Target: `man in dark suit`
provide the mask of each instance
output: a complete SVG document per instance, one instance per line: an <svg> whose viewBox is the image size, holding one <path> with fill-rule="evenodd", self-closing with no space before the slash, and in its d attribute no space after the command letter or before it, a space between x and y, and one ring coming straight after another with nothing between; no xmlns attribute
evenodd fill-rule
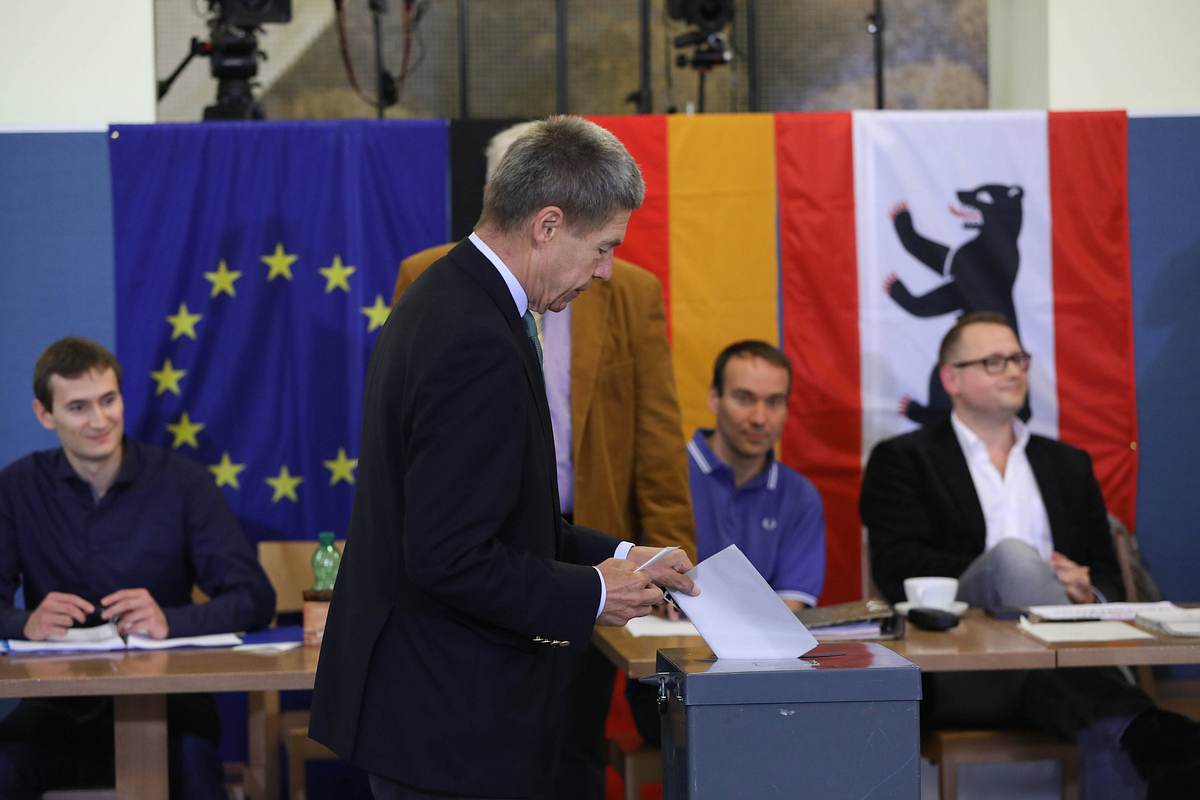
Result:
<svg viewBox="0 0 1200 800"><path fill-rule="evenodd" d="M377 341L367 375L359 479L346 550L332 602L317 675L310 734L368 772L376 797L544 797L552 780L571 654L587 646L594 624L622 625L663 600L654 584L692 593L687 556L675 550L645 572L633 571L657 552L566 523L559 514L553 441L543 382L541 352L530 311L561 310L595 279L608 279L612 255L645 191L637 166L615 136L578 118L557 118L540 123L511 147L488 186L477 230L405 291Z"/></svg>
<svg viewBox="0 0 1200 800"><path fill-rule="evenodd" d="M695 542L680 415L666 325L663 288L653 273L614 257L609 280L592 286L562 311L541 316L539 328L546 358L545 385L555 444L560 502L565 519L652 547L678 546L694 554ZM593 645L579 655L569 689L562 740L563 751L556 777L555 796L567 800L600 800L604 797L607 760L605 729L615 673L612 663ZM455 246L451 243L432 247L405 258L399 268L392 302L394 306L412 283ZM538 123L524 121L496 133L486 146L486 173L493 176L509 146Z"/></svg>
<svg viewBox="0 0 1200 800"><path fill-rule="evenodd" d="M1055 440L1030 434L1017 417L1026 397L1029 354L1023 351L1011 323L998 312L976 312L963 316L947 334L939 352L939 376L952 402L951 419L877 444L864 474L860 511L868 531L874 581L892 603L904 598L903 580L918 576L947 576L959 579L959 598L975 606L994 607L1115 601L1124 599L1103 500L1087 453ZM1081 669L934 675L926 682L922 722L946 726L1034 725L1081 743L1085 796L1136 797L1145 791L1144 780L1164 797L1184 785L1184 771L1194 770L1200 753L1200 734L1195 723L1160 710L1115 670Z"/></svg>

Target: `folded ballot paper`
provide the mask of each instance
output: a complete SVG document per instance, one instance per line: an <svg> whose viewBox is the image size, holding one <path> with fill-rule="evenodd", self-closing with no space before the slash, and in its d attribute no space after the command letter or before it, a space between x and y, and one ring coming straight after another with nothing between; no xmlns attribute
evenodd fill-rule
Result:
<svg viewBox="0 0 1200 800"><path fill-rule="evenodd" d="M688 616L717 658L756 660L795 658L808 653L818 642L748 560L735 544L698 563L688 574L701 590L697 597L675 592L673 599Z"/></svg>
<svg viewBox="0 0 1200 800"><path fill-rule="evenodd" d="M160 640L141 634L131 634L125 638L121 637L114 625L110 623L93 627L69 629L63 638L53 640L37 641L10 639L4 641L4 650L14 653L37 652L63 652L165 649L184 647L230 647L241 643L240 637L233 633L170 638Z"/></svg>

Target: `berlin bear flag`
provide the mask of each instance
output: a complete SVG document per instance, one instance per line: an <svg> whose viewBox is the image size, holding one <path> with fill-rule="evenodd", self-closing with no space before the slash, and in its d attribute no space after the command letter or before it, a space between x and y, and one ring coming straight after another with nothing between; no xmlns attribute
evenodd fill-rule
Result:
<svg viewBox="0 0 1200 800"><path fill-rule="evenodd" d="M648 174L647 212L635 214L621 256L654 269L668 289L670 326L685 431L712 424L705 401L713 358L724 345L738 338L765 338L781 346L794 363L794 382L780 456L816 483L827 509L827 574L823 603L854 599L861 593L862 533L857 507L863 462L876 442L944 415L949 405L934 372L939 341L958 316L973 310L998 310L1014 318L1026 349L1033 354L1028 420L1032 429L1089 451L1110 510L1125 520L1133 519L1136 471L1136 433L1126 177L1126 115L1122 112L857 112L696 117L597 119L619 134Z"/></svg>
<svg viewBox="0 0 1200 800"><path fill-rule="evenodd" d="M1029 403L1025 412L1032 430L1079 446L1091 453L1109 510L1128 521L1133 514L1136 427L1126 185L1126 122L1124 113L1019 113L865 114L855 116L854 136L864 454L878 440L944 415L949 403L936 376L936 345L958 316L976 310L998 311L1015 320L1024 348L1032 354Z"/></svg>

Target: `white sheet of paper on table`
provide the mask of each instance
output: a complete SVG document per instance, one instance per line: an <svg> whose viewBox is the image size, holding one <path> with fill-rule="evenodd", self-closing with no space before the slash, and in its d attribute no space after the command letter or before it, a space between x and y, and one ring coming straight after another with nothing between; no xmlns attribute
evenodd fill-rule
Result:
<svg viewBox="0 0 1200 800"><path fill-rule="evenodd" d="M628 633L635 637L652 636L696 636L700 634L691 620L671 620L651 615L630 619L625 627Z"/></svg>
<svg viewBox="0 0 1200 800"><path fill-rule="evenodd" d="M817 645L817 641L737 547L732 545L697 564L688 574L700 589L698 597L676 593L672 595L718 658L759 660L795 658L804 655Z"/></svg>

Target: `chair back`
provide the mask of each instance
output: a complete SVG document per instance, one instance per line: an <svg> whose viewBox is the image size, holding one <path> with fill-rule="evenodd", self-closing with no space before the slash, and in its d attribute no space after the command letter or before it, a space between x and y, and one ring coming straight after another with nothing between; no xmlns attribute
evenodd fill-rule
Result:
<svg viewBox="0 0 1200 800"><path fill-rule="evenodd" d="M312 587L313 581L311 561L318 544L313 540L265 540L258 543L258 559L276 593L276 613L297 613L303 610L303 591ZM335 542L339 550L344 551L345 540Z"/></svg>

